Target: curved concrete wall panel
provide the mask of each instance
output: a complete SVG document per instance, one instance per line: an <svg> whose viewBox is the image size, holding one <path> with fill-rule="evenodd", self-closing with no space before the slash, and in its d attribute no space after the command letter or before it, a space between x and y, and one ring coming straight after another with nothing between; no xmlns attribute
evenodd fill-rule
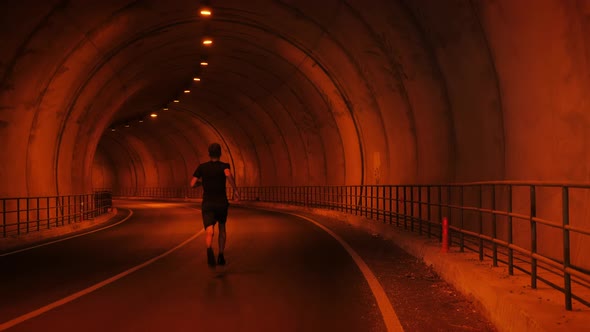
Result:
<svg viewBox="0 0 590 332"><path fill-rule="evenodd" d="M316 185L409 183L496 180L588 181L590 116L587 92L590 87L588 56L590 5L580 1L499 1L356 0L302 1L274 0L249 2L237 0L213 1L214 16L206 20L198 16L199 1L147 1L68 2L64 1L26 1L2 4L0 27L0 155L0 196L26 196L82 193L97 187L184 186L198 163L207 160L207 144L216 141L223 145L223 159L232 165L239 185ZM556 193L543 196L549 217L558 206ZM211 48L200 44L204 35L215 39ZM589 197L578 197L571 203L582 206ZM541 238L552 237L551 230L540 230ZM158 119L149 119L151 111L159 113ZM199 65L206 57L209 66Z"/></svg>

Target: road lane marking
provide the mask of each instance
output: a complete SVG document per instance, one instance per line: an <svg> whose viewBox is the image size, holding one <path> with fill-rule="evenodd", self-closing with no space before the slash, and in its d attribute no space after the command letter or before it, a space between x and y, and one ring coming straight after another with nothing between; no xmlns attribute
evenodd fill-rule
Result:
<svg viewBox="0 0 590 332"><path fill-rule="evenodd" d="M75 238L87 235L107 229L118 225L130 219L134 212L130 209L126 209L131 213L122 220L114 224L91 231L86 232L72 236L67 237L33 246L17 250L2 254L0 254L0 257L3 257L30 250L49 245L61 242Z"/></svg>
<svg viewBox="0 0 590 332"><path fill-rule="evenodd" d="M368 266L357 252L344 240L338 235L328 228L316 221L308 217L294 213L255 207L251 207L255 209L270 211L294 216L309 221L329 234L339 242L352 258L361 271L369 286L376 300L386 326L388 332L403 332L404 330L394 309L388 297L379 281Z"/></svg>
<svg viewBox="0 0 590 332"><path fill-rule="evenodd" d="M165 257L184 246L205 232L203 228L202 230L192 236L180 244L164 253L145 262L105 280L87 288L33 311L8 321L0 324L0 331L3 331L16 325L36 317L51 310L66 304L95 291L124 277L145 267Z"/></svg>

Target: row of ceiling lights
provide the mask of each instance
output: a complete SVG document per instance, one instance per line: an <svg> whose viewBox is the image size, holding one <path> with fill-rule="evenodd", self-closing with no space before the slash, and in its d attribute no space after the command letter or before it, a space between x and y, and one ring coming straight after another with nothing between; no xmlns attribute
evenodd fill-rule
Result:
<svg viewBox="0 0 590 332"><path fill-rule="evenodd" d="M199 10L200 16L206 19L210 18L213 14L213 11L211 7L206 5ZM213 39L209 36L205 36L202 40L202 46L209 47L213 45ZM200 64L201 67L205 67L209 65L207 57L201 55ZM200 82L201 80L200 76L195 76L193 79L194 82ZM185 89L183 94L188 94L192 91L189 89ZM180 99L175 99L172 103L180 103ZM157 117L157 113L153 112L150 116L153 117ZM164 107L163 110L168 110L168 107Z"/></svg>
<svg viewBox="0 0 590 332"><path fill-rule="evenodd" d="M208 18L212 16L213 12L210 6L203 6L199 12L202 18ZM206 47L213 45L213 39L209 36L207 36L202 39L202 45ZM201 56L200 63L201 68L210 65L206 56ZM150 118L154 119L158 117L158 113L155 111L149 114ZM201 78L196 75L193 79L194 82L200 82ZM188 94L191 92L190 89L185 89L183 93ZM180 103L180 99L174 99L172 103ZM127 123L123 126L126 128L129 128L131 124ZM162 110L165 111L169 110L169 107L163 107ZM143 124L144 120L143 119L139 119L138 122ZM116 131L116 128L112 127L110 131Z"/></svg>

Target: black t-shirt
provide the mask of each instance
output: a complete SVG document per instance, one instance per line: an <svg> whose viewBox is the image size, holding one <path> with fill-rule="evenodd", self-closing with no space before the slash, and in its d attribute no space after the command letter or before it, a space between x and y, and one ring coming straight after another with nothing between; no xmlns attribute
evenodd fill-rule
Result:
<svg viewBox="0 0 590 332"><path fill-rule="evenodd" d="M230 165L219 161L209 161L198 166L193 175L193 176L202 180L203 190L204 190L203 197L203 204L208 204L219 205L228 204L228 201L226 193L226 178L224 170L226 169L230 169Z"/></svg>

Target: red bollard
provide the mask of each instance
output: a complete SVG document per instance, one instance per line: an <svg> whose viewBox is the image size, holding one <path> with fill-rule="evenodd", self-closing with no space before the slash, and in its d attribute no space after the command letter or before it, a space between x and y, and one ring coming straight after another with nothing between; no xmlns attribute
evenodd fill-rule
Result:
<svg viewBox="0 0 590 332"><path fill-rule="evenodd" d="M443 253L447 253L449 248L448 237L448 221L447 217L443 217L442 224L442 241L441 252Z"/></svg>

